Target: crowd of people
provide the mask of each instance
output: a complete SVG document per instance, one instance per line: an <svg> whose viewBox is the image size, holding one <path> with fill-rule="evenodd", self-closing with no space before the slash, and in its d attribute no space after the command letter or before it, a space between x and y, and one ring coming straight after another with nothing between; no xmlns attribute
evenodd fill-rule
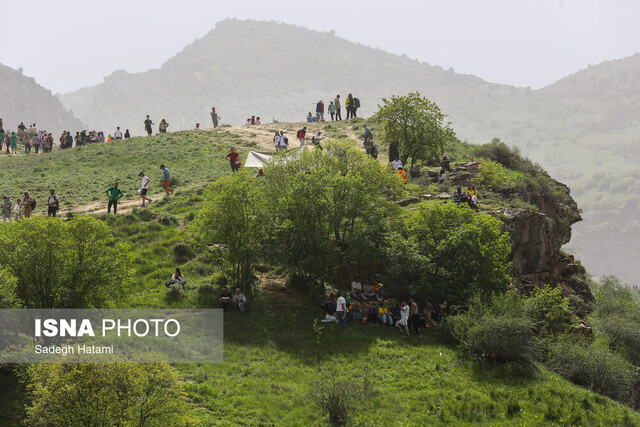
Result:
<svg viewBox="0 0 640 427"><path fill-rule="evenodd" d="M428 301L421 312L416 300L412 298L404 300L392 300L384 298L384 285L375 280L361 282L356 276L351 283L351 291L348 295L346 290L340 291L336 299L334 291L326 295L321 307L325 316L321 323L336 323L340 329L346 329L346 324L376 324L398 328L401 333L408 336L413 331L419 336L423 328L433 326L441 314Z"/></svg>
<svg viewBox="0 0 640 427"><path fill-rule="evenodd" d="M1 207L2 211L2 218L3 222L11 222L13 220L17 221L23 218L30 218L37 204L36 200L25 190L23 193L23 199L17 198L15 203L11 201L11 197L8 195L4 195ZM50 189L46 204L48 217L49 215L55 217L59 208L59 199L54 189Z"/></svg>
<svg viewBox="0 0 640 427"><path fill-rule="evenodd" d="M333 101L330 101L326 108L331 117L331 121L338 121L342 120L342 116L341 112L342 108L340 96L338 93ZM357 109L360 108L360 100L349 93L345 101L346 119L355 118L357 117ZM320 122L325 121L325 104L323 100L319 100L316 105L315 115L309 112L306 118L306 122Z"/></svg>

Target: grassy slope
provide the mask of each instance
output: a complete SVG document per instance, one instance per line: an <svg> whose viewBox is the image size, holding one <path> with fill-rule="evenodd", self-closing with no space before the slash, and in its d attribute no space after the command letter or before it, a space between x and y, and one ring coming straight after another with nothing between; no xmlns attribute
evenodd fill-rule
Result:
<svg viewBox="0 0 640 427"><path fill-rule="evenodd" d="M225 321L225 363L213 365L177 365L184 380L191 413L204 423L262 425L276 424L297 425L324 424L327 420L309 397L316 381L327 382L335 378L353 385L355 400L353 420L356 425L408 424L412 425L478 423L491 424L539 424L552 422L584 425L640 423L640 416L626 407L577 387L546 371L533 376L522 376L507 370L479 368L459 358L453 345L442 343L433 335L405 340L394 330L375 326L354 326L341 335L332 324L325 328L318 341L311 325L320 312L314 307L317 302L297 293L261 293L250 297L253 311L244 317L232 312ZM183 259L176 258L176 244L189 241L188 224L197 210L206 182L228 172L224 157L227 142L236 145L243 143L228 128L212 132L182 133L53 153L52 157L0 159L0 165L15 161L52 165L43 176L65 186L68 197L91 198L106 186L100 179L88 179L88 175L103 176L111 172L122 180L126 192L130 194L138 183L137 172L141 167L166 161L180 183L175 197L162 199L145 210L135 209L131 214L105 217L116 234L131 243L139 268L136 280L127 299L119 304L128 307L191 307L208 305L198 300L196 286L209 281L216 269L207 254L194 253ZM185 298L177 303L167 303L164 282L176 266L180 266L189 282ZM9 401L0 406L0 420L16 419L20 409ZM80 179L71 179L60 164L81 159L85 162L77 171ZM345 134L356 124L342 124L327 131L337 137ZM14 172L14 182L21 182L31 173ZM268 272L265 277L277 277L277 272ZM212 136L220 145L210 145ZM299 125L282 125L285 130Z"/></svg>

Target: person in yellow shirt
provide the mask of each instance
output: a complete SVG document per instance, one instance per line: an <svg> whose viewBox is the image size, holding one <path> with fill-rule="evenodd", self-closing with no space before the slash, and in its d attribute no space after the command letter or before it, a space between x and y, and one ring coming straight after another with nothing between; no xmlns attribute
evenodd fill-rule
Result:
<svg viewBox="0 0 640 427"><path fill-rule="evenodd" d="M468 188L467 193L469 202L469 206L475 209L479 208L478 207L478 193L476 189L475 188L474 184L471 183Z"/></svg>
<svg viewBox="0 0 640 427"><path fill-rule="evenodd" d="M378 309L378 318L380 322L384 325L386 325L385 324L389 326L393 325L393 322L392 317L389 312L384 302L383 301Z"/></svg>

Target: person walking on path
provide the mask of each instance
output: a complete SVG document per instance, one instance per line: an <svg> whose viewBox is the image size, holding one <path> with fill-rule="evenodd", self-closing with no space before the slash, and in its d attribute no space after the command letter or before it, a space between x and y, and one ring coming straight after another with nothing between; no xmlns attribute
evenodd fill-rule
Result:
<svg viewBox="0 0 640 427"><path fill-rule="evenodd" d="M212 110L210 114L212 119L213 127L214 129L218 127L219 122L220 118L216 112L216 111L215 107L212 107Z"/></svg>
<svg viewBox="0 0 640 427"><path fill-rule="evenodd" d="M231 148L230 151L225 158L230 162L230 165L232 172L237 172L239 168L237 163L239 159L239 155L235 150L234 148Z"/></svg>
<svg viewBox="0 0 640 427"><path fill-rule="evenodd" d="M288 139L286 135L285 136L283 131L280 131L279 134L280 137L279 142L280 146L279 150L277 148L277 151L286 151L288 150Z"/></svg>
<svg viewBox="0 0 640 427"><path fill-rule="evenodd" d="M167 128L169 125L163 117L159 125L159 133L166 133L167 129Z"/></svg>
<svg viewBox="0 0 640 427"><path fill-rule="evenodd" d="M151 136L152 134L152 127L153 123L148 114L146 117L146 120L144 121L145 131L147 132L148 136Z"/></svg>
<svg viewBox="0 0 640 427"><path fill-rule="evenodd" d="M2 216L3 222L7 221L11 222L11 215L12 203L9 196L5 195L3 199L2 208Z"/></svg>
<svg viewBox="0 0 640 427"><path fill-rule="evenodd" d="M17 154L17 136L15 132L12 132L10 140L11 152L13 154Z"/></svg>
<svg viewBox="0 0 640 427"><path fill-rule="evenodd" d="M306 126L297 131L297 137L300 142L299 148L300 147L304 147L305 145L306 127Z"/></svg>
<svg viewBox="0 0 640 427"><path fill-rule="evenodd" d="M115 182L113 186L106 190L106 194L108 197L108 209L107 213L110 214L111 208L113 205L113 210L114 216L117 212L117 208L118 202L124 195L122 191L118 187L118 182Z"/></svg>
<svg viewBox="0 0 640 427"><path fill-rule="evenodd" d="M30 218L33 210L35 206L35 200L29 195L28 191L24 191L23 208L24 206L24 217L26 218Z"/></svg>
<svg viewBox="0 0 640 427"><path fill-rule="evenodd" d="M169 187L171 183L171 175L169 170L164 164L160 166L160 168L163 172L163 187L167 195L172 194L174 190Z"/></svg>
<svg viewBox="0 0 640 427"><path fill-rule="evenodd" d="M22 201L19 199L17 199L16 203L15 203L13 208L14 216L14 220L17 221L21 219L22 219L23 211Z"/></svg>
<svg viewBox="0 0 640 427"><path fill-rule="evenodd" d="M150 179L143 173L145 172L140 172L139 176L140 176L142 180L141 183L141 187L140 191L142 203L141 207L145 207L146 206L145 202L148 201L148 204L151 204L152 200L153 199L147 198L148 186L150 182Z"/></svg>
<svg viewBox="0 0 640 427"><path fill-rule="evenodd" d="M54 189L50 189L50 195L49 195L47 200L48 212L48 216L51 216L55 217L59 206L59 199L57 195L56 196L55 191Z"/></svg>
<svg viewBox="0 0 640 427"><path fill-rule="evenodd" d="M338 121L342 120L341 113L341 106L340 95L338 94L334 100L334 104L336 113L336 121Z"/></svg>

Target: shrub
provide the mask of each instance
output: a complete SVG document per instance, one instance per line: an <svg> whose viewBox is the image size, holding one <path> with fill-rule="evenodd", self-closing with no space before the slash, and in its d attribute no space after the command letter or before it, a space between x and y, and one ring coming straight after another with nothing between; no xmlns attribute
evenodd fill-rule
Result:
<svg viewBox="0 0 640 427"><path fill-rule="evenodd" d="M334 425L346 425L348 420L349 410L351 409L350 400L353 391L347 383L343 382L332 382L330 383L317 381L313 386L314 394L314 399L319 406L328 414L330 423Z"/></svg>
<svg viewBox="0 0 640 427"><path fill-rule="evenodd" d="M583 341L573 342L569 340L563 340L556 343L551 349L548 364L549 368L575 384L588 388L625 404L630 404L634 398L634 386L638 380L638 374L632 365L627 361L609 350L604 342L599 341L588 343Z"/></svg>
<svg viewBox="0 0 640 427"><path fill-rule="evenodd" d="M175 259L177 263L181 264L186 262L193 258L194 254L192 247L188 243L182 242L177 242L173 248L173 254Z"/></svg>
<svg viewBox="0 0 640 427"><path fill-rule="evenodd" d="M496 189L502 187L505 183L506 179L503 167L501 164L491 160L487 160L479 166L479 173L474 179L474 184L480 188L491 189Z"/></svg>
<svg viewBox="0 0 640 427"><path fill-rule="evenodd" d="M170 285L166 292L166 298L167 302L171 303L172 302L176 302L180 300L184 297L184 292L183 288L179 285L174 283Z"/></svg>
<svg viewBox="0 0 640 427"><path fill-rule="evenodd" d="M551 335L558 334L563 332L575 324L576 320L572 313L568 302L562 296L561 288L558 286L554 288L550 286L535 289L524 301L524 310L525 314L533 323L535 332L540 335Z"/></svg>
<svg viewBox="0 0 640 427"><path fill-rule="evenodd" d="M162 215L158 218L158 222L163 225L169 227L173 227L178 226L179 222L178 218L174 215L168 214L164 215Z"/></svg>

